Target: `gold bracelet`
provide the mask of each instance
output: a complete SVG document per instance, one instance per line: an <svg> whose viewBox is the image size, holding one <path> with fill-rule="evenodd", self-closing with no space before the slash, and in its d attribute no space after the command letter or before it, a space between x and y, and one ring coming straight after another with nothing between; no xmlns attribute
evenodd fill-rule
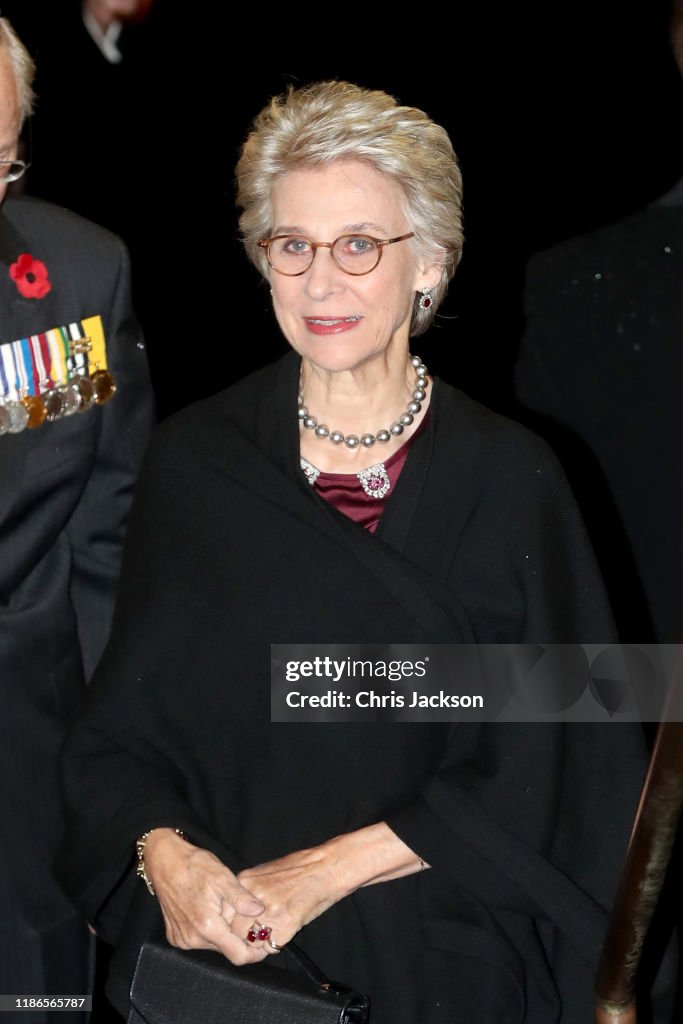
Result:
<svg viewBox="0 0 683 1024"><path fill-rule="evenodd" d="M146 843L153 829L142 834L136 841L136 850L137 858L136 875L144 881L150 894L154 897L156 894L154 888L146 873L144 855ZM182 830L175 828L175 833L183 839L188 839Z"/></svg>

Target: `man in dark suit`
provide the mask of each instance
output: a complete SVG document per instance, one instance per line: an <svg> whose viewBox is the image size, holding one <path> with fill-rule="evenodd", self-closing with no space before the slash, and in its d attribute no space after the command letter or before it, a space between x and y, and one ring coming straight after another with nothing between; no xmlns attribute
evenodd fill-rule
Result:
<svg viewBox="0 0 683 1024"><path fill-rule="evenodd" d="M526 411L525 420L554 444L570 477L596 550L624 642L683 643L683 473L681 469L683 423L683 178L650 205L595 231L568 240L535 255L529 263L525 298L526 324L515 374L516 396ZM675 925L683 935L681 864L683 833L680 828L665 889L659 900L659 917L651 931L642 976L650 980L667 935ZM683 0L670 0L671 39L678 68L683 76ZM679 959L679 988L673 1020L683 1020L683 960Z"/></svg>
<svg viewBox="0 0 683 1024"><path fill-rule="evenodd" d="M683 179L654 203L599 230L569 240L535 255L528 266L526 297L526 325L516 369L516 395L524 407L538 415L530 424L552 442L562 457L593 539L624 641L683 642L683 482L681 451L683 440ZM671 0L671 38L674 57L683 76L683 0Z"/></svg>
<svg viewBox="0 0 683 1024"><path fill-rule="evenodd" d="M16 158L21 125L31 107L33 63L6 20L0 17L0 423L0 818L4 832L0 848L0 994L54 995L88 992L91 953L88 929L53 881L51 865L61 826L56 758L65 728L106 641L111 619L123 535L136 475L153 419L153 404L144 345L131 305L127 254L119 238L62 209L31 199L6 197L7 184L23 172ZM32 1011L33 1024L47 1018Z"/></svg>
<svg viewBox="0 0 683 1024"><path fill-rule="evenodd" d="M624 641L683 641L683 475L681 471L683 358L683 187L678 202L675 195L592 234L578 237L535 256L529 265L526 299L527 324L516 372L517 395L522 404L545 418L531 423L538 432L544 433L562 456L592 535Z"/></svg>

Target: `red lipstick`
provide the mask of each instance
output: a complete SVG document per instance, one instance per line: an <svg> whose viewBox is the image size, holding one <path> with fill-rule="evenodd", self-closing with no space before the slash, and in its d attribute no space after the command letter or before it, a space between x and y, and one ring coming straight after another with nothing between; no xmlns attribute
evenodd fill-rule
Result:
<svg viewBox="0 0 683 1024"><path fill-rule="evenodd" d="M315 335L334 335L342 333L355 328L360 322L362 318L358 316L352 316L350 317L305 317L304 321L308 330Z"/></svg>

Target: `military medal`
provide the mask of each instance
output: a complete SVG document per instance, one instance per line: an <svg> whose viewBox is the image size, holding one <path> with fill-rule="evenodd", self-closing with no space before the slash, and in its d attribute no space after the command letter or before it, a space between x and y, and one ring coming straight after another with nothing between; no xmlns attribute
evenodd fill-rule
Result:
<svg viewBox="0 0 683 1024"><path fill-rule="evenodd" d="M68 347L67 363L70 373L70 381L72 389L78 401L78 412L83 413L89 411L95 403L94 389L88 375L88 355L90 347L90 340L83 332L79 323L73 322L67 327Z"/></svg>
<svg viewBox="0 0 683 1024"><path fill-rule="evenodd" d="M95 393L95 400L98 405L102 405L109 401L115 395L117 388L113 374L107 368L105 340L100 316L83 321L83 329L88 335L90 339L90 346L88 357L91 379Z"/></svg>
<svg viewBox="0 0 683 1024"><path fill-rule="evenodd" d="M0 390L2 401L2 407L6 415L6 432L12 434L18 433L26 428L28 420L28 412L18 400L21 393L20 387L25 377L25 370L23 375L17 360L21 348L17 349L17 341L0 346Z"/></svg>
<svg viewBox="0 0 683 1024"><path fill-rule="evenodd" d="M85 376L77 377L72 384L73 390L79 400L78 412L83 413L89 411L96 404L95 392L93 384L89 377Z"/></svg>
<svg viewBox="0 0 683 1024"><path fill-rule="evenodd" d="M10 390L7 373L4 361L3 347L0 347L0 436L9 432L10 422L10 415L8 411L5 407L5 403Z"/></svg>
<svg viewBox="0 0 683 1024"><path fill-rule="evenodd" d="M92 376L91 379L95 392L95 400L99 405L104 404L110 400L116 392L116 384L112 374L107 370L98 369Z"/></svg>
<svg viewBox="0 0 683 1024"><path fill-rule="evenodd" d="M51 423L79 412L85 412L112 399L118 389L114 377L107 365L106 345L101 317L95 316L0 345L0 435L38 428L46 422Z"/></svg>
<svg viewBox="0 0 683 1024"><path fill-rule="evenodd" d="M9 401L3 406L9 415L9 423L8 432L14 434L21 432L27 427L29 416L28 412L21 402Z"/></svg>
<svg viewBox="0 0 683 1024"><path fill-rule="evenodd" d="M61 418L64 414L64 409L65 405L63 396L60 389L54 389L47 394L44 398L44 402L47 420L51 422Z"/></svg>
<svg viewBox="0 0 683 1024"><path fill-rule="evenodd" d="M28 414L28 419L26 425L28 429L34 429L42 425L47 420L47 411L41 396L41 389L51 384L45 365L45 354L50 364L49 350L44 351L40 336L36 335L25 339L21 339L21 344L29 390L29 394L22 397L21 402Z"/></svg>
<svg viewBox="0 0 683 1024"><path fill-rule="evenodd" d="M59 395L62 401L62 415L66 417L70 416L77 412L80 406L80 393L69 384L56 388L54 393Z"/></svg>
<svg viewBox="0 0 683 1024"><path fill-rule="evenodd" d="M36 396L26 396L20 401L27 413L26 427L29 429L34 429L42 425L47 420L47 412L44 404L40 398Z"/></svg>
<svg viewBox="0 0 683 1024"><path fill-rule="evenodd" d="M51 373L55 386L52 395L58 395L61 402L61 409L60 416L67 417L77 412L80 405L80 394L75 392L69 381L73 368L73 362L69 349L69 338L66 328L55 328L46 332L51 358ZM51 413L48 409L48 420Z"/></svg>

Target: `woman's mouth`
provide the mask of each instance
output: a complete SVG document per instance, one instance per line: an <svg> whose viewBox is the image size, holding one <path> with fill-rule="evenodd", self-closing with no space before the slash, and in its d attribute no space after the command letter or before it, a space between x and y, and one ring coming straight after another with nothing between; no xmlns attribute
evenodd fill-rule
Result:
<svg viewBox="0 0 683 1024"><path fill-rule="evenodd" d="M359 315L347 317L322 317L314 318L305 316L304 321L309 331L317 335L336 334L349 330L356 326L363 318Z"/></svg>

